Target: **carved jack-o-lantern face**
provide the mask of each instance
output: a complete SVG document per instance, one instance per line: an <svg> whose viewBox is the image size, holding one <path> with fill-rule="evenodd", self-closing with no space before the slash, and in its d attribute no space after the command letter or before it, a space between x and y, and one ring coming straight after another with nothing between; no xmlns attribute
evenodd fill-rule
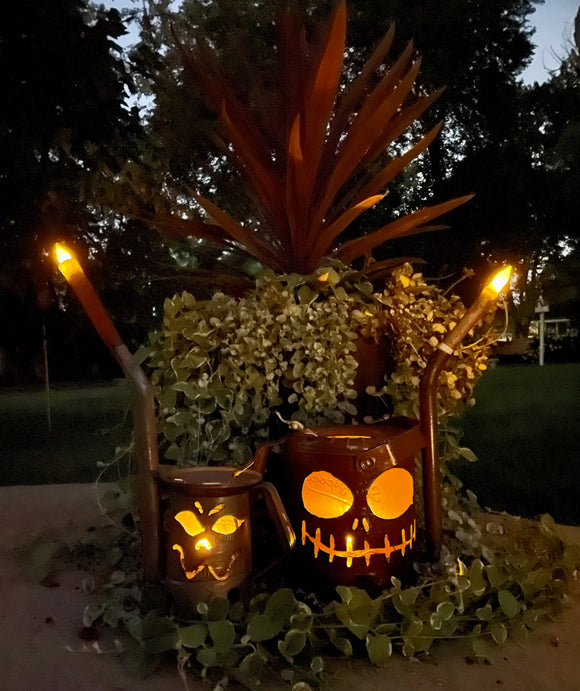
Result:
<svg viewBox="0 0 580 691"><path fill-rule="evenodd" d="M404 556L406 550L411 548L416 538L416 523L412 515L408 524L400 529L400 535L389 534L389 521L402 518L414 502L414 482L412 474L404 468L395 466L372 478L368 486L360 485L351 489L346 483L330 472L321 470L310 473L305 479L302 486L302 499L305 510L312 516L325 521L324 526L327 536L323 538L319 522L310 527L312 521L302 520L302 545L306 544L307 540L313 544L315 559L321 552L328 555L329 563L336 558L345 558L347 567L351 567L354 560L362 558L368 567L373 555L381 555L389 562L393 553L399 552Z"/></svg>
<svg viewBox="0 0 580 691"><path fill-rule="evenodd" d="M178 553L182 570L188 580L194 579L202 573L218 581L223 581L230 577L235 562L240 557L242 544L238 544L236 533L246 524L246 519L237 517L228 511L225 504L217 504L205 512L201 503L197 500L194 504L195 511L189 510L181 510L175 514L174 519L193 540L188 541L190 548L186 558L184 546L176 542L171 547ZM195 565L192 570L188 570L188 565Z"/></svg>

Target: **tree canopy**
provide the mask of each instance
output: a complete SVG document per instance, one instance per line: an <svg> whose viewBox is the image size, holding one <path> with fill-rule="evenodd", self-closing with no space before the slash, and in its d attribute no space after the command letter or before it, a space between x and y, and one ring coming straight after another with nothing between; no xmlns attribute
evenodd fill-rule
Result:
<svg viewBox="0 0 580 691"><path fill-rule="evenodd" d="M231 268L229 290L238 290L237 275L253 275L257 265L233 243L224 254L223 247L185 238L183 228L173 227L182 240L173 248L154 229L167 230L167 217L202 215L193 193L203 195L241 220L252 218L251 204L239 194L239 181L215 137L218 114L190 84L184 89L183 59L176 38L186 47L199 34L206 38L223 73L250 110L278 86L272 47L278 0L243 3L232 0L185 0L176 13L170 0L148 0L144 9L133 10L141 25L141 41L125 56L116 43L127 28L119 12L88 4L83 0L55 0L48 4L22 0L5 19L0 30L0 56L6 94L0 112L0 193L4 202L0 214L0 285L3 313L14 317L26 302L33 311L46 297L52 269L43 254L52 238L67 235L82 242L90 274L125 320L140 312L137 340L151 322L152 305L181 284L203 285L225 261ZM442 132L408 171L400 173L385 200L357 219L346 235L352 240L421 207L474 192L474 199L449 215L450 229L390 243L373 251L376 260L402 255L424 257L432 275L456 274L465 265L476 268L507 259L519 267L517 318L524 333L538 295L557 286L559 272L570 285L579 249L578 202L580 147L580 86L578 49L572 49L560 68L544 85L524 86L519 79L532 54L530 15L541 0L390 0L349 0L345 76L359 71L391 24L395 24L393 55L399 55L410 39L423 60L411 94L416 99L446 86L446 90L408 134L417 141L443 120ZM305 12L312 28L328 16L335 4L332 0L293 0L284 5ZM128 99L142 93L151 105L145 119Z"/></svg>

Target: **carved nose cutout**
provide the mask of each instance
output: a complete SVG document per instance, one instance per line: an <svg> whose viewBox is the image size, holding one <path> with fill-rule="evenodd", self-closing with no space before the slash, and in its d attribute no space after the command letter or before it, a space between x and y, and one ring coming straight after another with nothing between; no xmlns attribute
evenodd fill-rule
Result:
<svg viewBox="0 0 580 691"><path fill-rule="evenodd" d="M212 545L209 539L205 538L202 538L196 542L194 547L196 551L203 550L209 551L212 549Z"/></svg>
<svg viewBox="0 0 580 691"><path fill-rule="evenodd" d="M405 468L394 467L385 471L374 480L370 486L367 495L367 502L374 515L383 519L395 519L402 515L413 504L414 484L412 475Z"/></svg>

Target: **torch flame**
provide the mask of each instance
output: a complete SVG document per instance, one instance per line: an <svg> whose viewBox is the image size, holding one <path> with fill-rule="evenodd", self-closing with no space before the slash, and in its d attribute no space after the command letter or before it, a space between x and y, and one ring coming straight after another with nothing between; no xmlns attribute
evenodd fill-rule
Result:
<svg viewBox="0 0 580 691"><path fill-rule="evenodd" d="M76 295L87 315L90 319L102 340L109 348L114 349L123 344L122 340L93 287L87 278L81 265L74 255L74 253L61 243L55 243L53 248L54 256L60 271Z"/></svg>
<svg viewBox="0 0 580 691"><path fill-rule="evenodd" d="M508 284L511 274L511 266L507 266L496 274L490 283L488 287L490 288L498 294L501 292L504 287Z"/></svg>
<svg viewBox="0 0 580 691"><path fill-rule="evenodd" d="M68 260L72 260L72 256L68 250L64 246L59 243L56 243L54 248L55 250L55 254L57 262L59 265Z"/></svg>
<svg viewBox="0 0 580 691"><path fill-rule="evenodd" d="M55 243L54 248L54 253L59 269L65 278L70 283L75 279L76 274L84 274L83 269L74 255L74 253L64 245L60 243Z"/></svg>

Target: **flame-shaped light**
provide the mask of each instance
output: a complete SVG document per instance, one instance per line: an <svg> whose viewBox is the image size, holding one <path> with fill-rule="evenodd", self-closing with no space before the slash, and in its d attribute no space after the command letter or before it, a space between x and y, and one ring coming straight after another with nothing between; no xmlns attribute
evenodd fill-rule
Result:
<svg viewBox="0 0 580 691"><path fill-rule="evenodd" d="M512 270L511 266L507 266L501 270L496 274L492 280L488 285L488 287L495 291L496 294L499 294L509 282Z"/></svg>

